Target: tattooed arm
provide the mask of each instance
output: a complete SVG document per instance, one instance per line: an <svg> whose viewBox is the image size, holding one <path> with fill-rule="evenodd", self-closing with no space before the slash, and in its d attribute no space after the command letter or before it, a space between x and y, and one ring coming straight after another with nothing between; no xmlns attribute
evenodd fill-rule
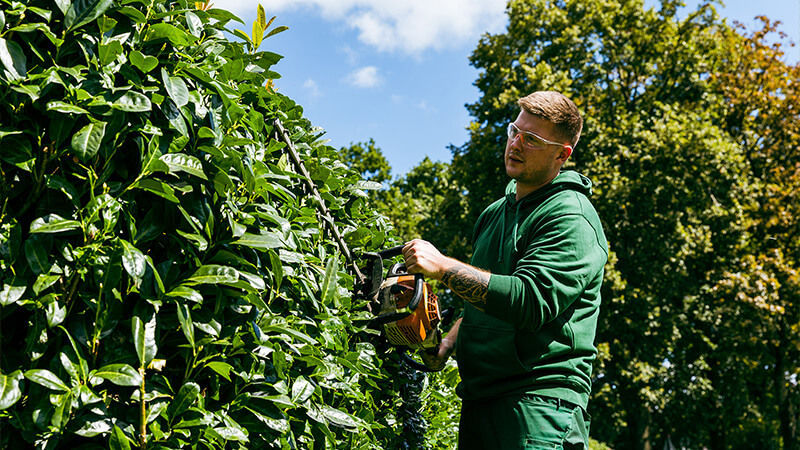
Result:
<svg viewBox="0 0 800 450"><path fill-rule="evenodd" d="M486 301L490 273L481 270L466 264L455 261L445 272L441 279L454 293L472 304L477 308L483 311Z"/></svg>
<svg viewBox="0 0 800 450"><path fill-rule="evenodd" d="M448 286L457 295L483 311L485 307L489 281L491 274L487 272L443 255L431 244L423 240L415 239L406 244L403 249L403 253L408 273L420 273L429 278L440 280Z"/></svg>

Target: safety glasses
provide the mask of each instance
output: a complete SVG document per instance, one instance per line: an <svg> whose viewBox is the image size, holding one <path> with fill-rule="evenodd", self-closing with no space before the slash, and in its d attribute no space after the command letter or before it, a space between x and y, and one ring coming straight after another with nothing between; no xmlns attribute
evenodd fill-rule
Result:
<svg viewBox="0 0 800 450"><path fill-rule="evenodd" d="M547 140L536 134L531 132L520 130L513 122L508 124L507 134L510 141L519 136L521 139L522 146L527 149L534 150L543 150L549 145L556 145L561 146L564 144Z"/></svg>

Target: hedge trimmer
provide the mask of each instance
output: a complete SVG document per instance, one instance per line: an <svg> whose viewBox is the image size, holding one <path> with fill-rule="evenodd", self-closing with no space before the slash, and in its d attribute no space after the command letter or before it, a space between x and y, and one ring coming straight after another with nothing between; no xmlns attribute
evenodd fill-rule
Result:
<svg viewBox="0 0 800 450"><path fill-rule="evenodd" d="M410 348L435 353L441 341L441 332L437 326L450 321L453 312L451 308L440 313L438 299L421 274L408 274L403 263L393 263L384 276L384 261L400 255L403 245L373 253L363 253L366 264L361 278L354 291L355 296L368 300L370 310L375 317L370 323L371 328L381 329L388 342L398 348L406 363L416 370L431 372L428 368L405 355L405 349Z"/></svg>

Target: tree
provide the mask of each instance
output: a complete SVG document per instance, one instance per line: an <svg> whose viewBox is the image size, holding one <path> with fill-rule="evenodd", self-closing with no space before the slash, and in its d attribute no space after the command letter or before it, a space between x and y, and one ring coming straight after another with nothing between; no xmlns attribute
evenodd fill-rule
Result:
<svg viewBox="0 0 800 450"><path fill-rule="evenodd" d="M339 152L342 161L348 164L352 169L361 174L365 180L372 181L379 183L386 183L391 181L391 168L388 161L383 154L381 150L376 144L373 138L369 142L352 144L348 147L341 148Z"/></svg>
<svg viewBox="0 0 800 450"><path fill-rule="evenodd" d="M800 299L797 288L799 263L800 225L798 202L800 171L800 155L796 150L800 141L800 92L796 83L800 74L800 64L789 65L783 62L783 44L786 36L778 30L778 23L761 16L762 28L748 34L741 25L725 34L729 46L738 50L729 54L726 63L730 68L715 74L711 80L716 93L724 98L728 107L722 111L721 124L743 148L758 188L753 194L753 204L749 211L751 240L748 247L749 255L742 260L740 270L733 270L722 287L732 303L748 310L748 323L760 330L753 354L762 355L761 367L770 367L764 384L776 405L785 449L800 449L800 389L797 382L800 353L797 346L799 341ZM775 33L779 39L769 39Z"/></svg>

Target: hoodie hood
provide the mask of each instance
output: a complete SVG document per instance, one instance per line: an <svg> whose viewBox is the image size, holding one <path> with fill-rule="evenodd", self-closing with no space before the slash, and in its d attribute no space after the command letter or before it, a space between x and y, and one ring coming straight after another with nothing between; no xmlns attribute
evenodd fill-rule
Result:
<svg viewBox="0 0 800 450"><path fill-rule="evenodd" d="M514 252L518 251L517 243L520 218L520 209L525 205L542 202L548 197L564 190L571 190L579 192L588 197L591 193L592 184L591 180L575 171L562 171L548 184L530 193L517 201L516 196L517 181L511 180L506 187L505 200L506 207L515 209L514 218L514 224L512 232L512 237L514 244ZM504 241L505 231L506 215L502 213L501 220L501 241ZM500 261L504 261L504 255L501 254Z"/></svg>
<svg viewBox="0 0 800 450"><path fill-rule="evenodd" d="M530 202L539 199L543 196L548 196L559 191L569 189L579 192L587 196L591 196L592 183L590 179L574 171L561 171L549 184L548 184L530 193L521 199L516 200L516 189L517 183L515 180L511 180L506 187L505 194L506 201L509 206L517 206L516 203Z"/></svg>

